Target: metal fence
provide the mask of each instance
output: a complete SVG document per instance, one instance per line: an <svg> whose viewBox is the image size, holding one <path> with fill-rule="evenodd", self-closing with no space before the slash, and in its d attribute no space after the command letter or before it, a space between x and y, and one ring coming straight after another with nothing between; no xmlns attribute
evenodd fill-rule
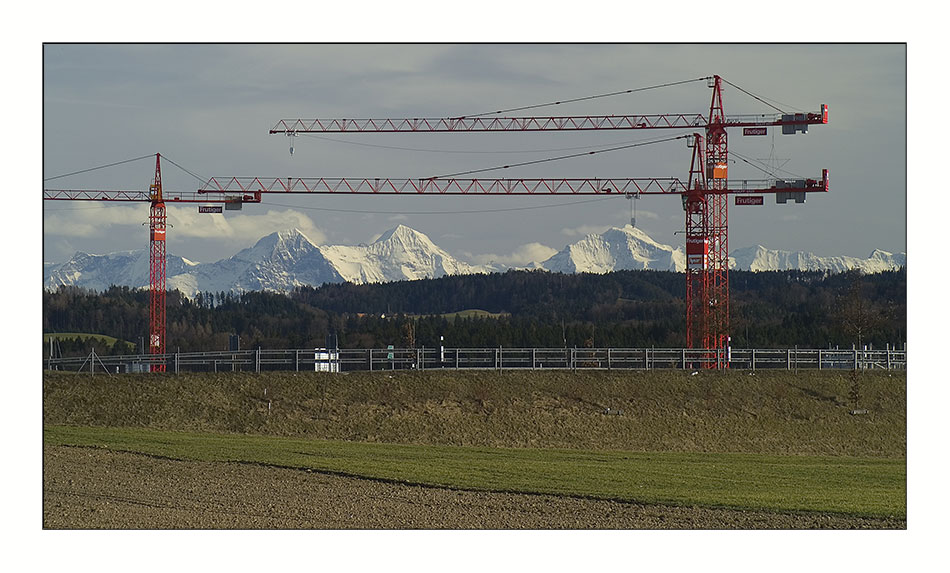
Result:
<svg viewBox="0 0 950 573"><path fill-rule="evenodd" d="M162 355L101 356L94 352L85 357L44 358L44 367L53 370L123 373L148 372L163 363L167 372L292 371L322 371L329 372L352 371L461 369L504 370L568 369L573 370L636 370L722 368L755 370L760 369L843 369L850 370L871 369L906 370L906 349L742 349L712 350L672 348L497 348L286 349L280 350L262 349L208 352L180 352Z"/></svg>

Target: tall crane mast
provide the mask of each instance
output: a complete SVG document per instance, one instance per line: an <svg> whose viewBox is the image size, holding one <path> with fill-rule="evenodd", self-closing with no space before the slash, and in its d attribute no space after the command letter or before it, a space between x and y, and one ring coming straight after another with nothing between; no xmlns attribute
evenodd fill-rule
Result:
<svg viewBox="0 0 950 573"><path fill-rule="evenodd" d="M281 119L269 132L291 136L303 133L375 133L574 131L664 129L704 129L703 136L696 134L693 140L694 153L689 185L676 191L670 189L659 194L680 193L684 198L687 266L686 271L687 347L705 349L717 354L730 346L729 327L728 233L728 195L743 191L730 186L728 175L728 128L742 127L745 134L759 135L768 127L781 127L783 134L806 133L808 125L828 124L828 107L823 104L817 113L742 115L726 117L722 95L723 78L717 75L705 79L713 91L708 114L676 114L526 117L487 117L483 114L471 117L382 119ZM425 179L415 186L409 183L374 185L367 180L320 180L312 181L315 191L300 179L300 192L336 192L358 181L356 192L399 192L409 186L420 192L427 192L424 181L445 193L447 189L465 189L478 185L473 181L462 183L446 181L441 185ZM785 182L748 192L802 193L828 190L828 171L824 170L821 179L796 181L792 186L794 191L787 190ZM574 193L603 192L584 180L560 180L575 182L576 187L566 183L562 184ZM536 187L554 189L546 180L516 180L536 182ZM523 184L515 184L527 194L533 193ZM624 186L635 185L631 178ZM240 182L234 179L233 184L240 188Z"/></svg>
<svg viewBox="0 0 950 573"><path fill-rule="evenodd" d="M149 189L150 206L149 225L150 237L149 260L149 353L153 355L164 355L166 343L166 240L167 218L162 190L160 154L156 154L156 163L154 180ZM163 361L152 366L153 371L164 372L166 366Z"/></svg>

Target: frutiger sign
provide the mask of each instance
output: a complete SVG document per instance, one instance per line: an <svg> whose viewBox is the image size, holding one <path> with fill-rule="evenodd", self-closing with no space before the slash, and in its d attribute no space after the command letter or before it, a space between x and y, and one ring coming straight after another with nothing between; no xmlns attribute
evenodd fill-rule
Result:
<svg viewBox="0 0 950 573"><path fill-rule="evenodd" d="M687 269L705 270L708 265L708 258L709 242L708 238L692 237L687 237L686 241Z"/></svg>
<svg viewBox="0 0 950 573"><path fill-rule="evenodd" d="M223 207L219 205L202 205L198 207L198 213L215 213L219 214L223 213Z"/></svg>
<svg viewBox="0 0 950 573"><path fill-rule="evenodd" d="M743 129L743 136L762 136L767 135L767 127L747 127Z"/></svg>
<svg viewBox="0 0 950 573"><path fill-rule="evenodd" d="M764 205L764 198L761 196L735 196L735 205Z"/></svg>

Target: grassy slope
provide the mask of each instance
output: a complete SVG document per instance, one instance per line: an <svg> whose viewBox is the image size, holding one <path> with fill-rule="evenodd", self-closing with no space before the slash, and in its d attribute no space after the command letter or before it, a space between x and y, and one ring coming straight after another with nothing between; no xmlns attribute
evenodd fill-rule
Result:
<svg viewBox="0 0 950 573"><path fill-rule="evenodd" d="M851 416L849 373L707 372L518 372L430 371L335 374L97 375L49 372L44 378L44 416L47 443L103 446L192 459L241 460L414 482L499 490L565 493L651 502L904 516L905 512L906 378L902 373L863 373L860 378L861 407L870 410L867 415Z"/></svg>
<svg viewBox="0 0 950 573"><path fill-rule="evenodd" d="M633 372L493 372L457 371L396 372L337 374L316 373L139 375L93 376L70 373L48 374L44 380L44 417L47 424L112 426L307 437L335 440L486 447L528 447L601 450L745 453L904 458L906 454L906 376L902 373L863 373L860 378L860 407L870 410L867 415L851 416L849 373L735 372L703 372L695 376L683 371ZM604 415L606 408L623 415Z"/></svg>
<svg viewBox="0 0 950 573"><path fill-rule="evenodd" d="M111 336L99 334L69 332L71 333L43 333L43 342L48 344L50 339L58 340L79 338L79 339L83 340L91 338L100 339L113 346L118 339ZM129 344L133 344L131 342L123 341Z"/></svg>

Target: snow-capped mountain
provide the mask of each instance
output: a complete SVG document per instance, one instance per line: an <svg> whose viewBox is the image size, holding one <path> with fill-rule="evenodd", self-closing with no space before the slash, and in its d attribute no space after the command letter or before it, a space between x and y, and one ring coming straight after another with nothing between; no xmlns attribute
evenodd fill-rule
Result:
<svg viewBox="0 0 950 573"><path fill-rule="evenodd" d="M618 270L658 270L681 271L685 270L685 254L683 249L659 244L639 229L628 225L622 228L612 228L601 234L591 234L579 241L566 247L542 263L542 267L552 272L572 273L579 272L602 273Z"/></svg>
<svg viewBox="0 0 950 573"><path fill-rule="evenodd" d="M438 278L446 275L501 272L509 268L503 265L476 266L460 261L433 243L425 234L401 225L386 232L372 243L355 246L316 245L297 229L270 234L262 238L253 246L225 259L210 263L196 263L172 254L168 254L166 272L168 289L178 289L187 296L194 296L197 292L250 291L262 290L287 292L298 286L345 282L362 283ZM564 273L588 272L603 273L618 270L658 270L682 272L685 268L684 248L659 244L639 229L628 226L586 236L544 261L520 266ZM138 288L148 287L148 251L143 249L98 255L79 252L62 264L44 264L44 289L56 289L62 284L102 291L115 284ZM772 250L758 246L734 250L730 259L730 268L738 270L828 270L834 272L856 269L872 273L906 266L906 254L876 250L866 259L851 257L821 257L811 253Z"/></svg>
<svg viewBox="0 0 950 573"><path fill-rule="evenodd" d="M577 242L569 245L542 263L542 267L550 271L567 273L578 272L605 273L610 271L634 269L667 270L681 272L685 270L685 249L657 243L642 231L627 224L624 228L611 228L601 234L591 234ZM822 257L809 252L773 250L757 245L752 247L733 250L730 256L730 269L750 271L791 270L827 270L833 272L842 272L852 269L859 269L867 274L906 267L906 253L893 254L882 250L874 250L867 259L845 256Z"/></svg>
<svg viewBox="0 0 950 573"><path fill-rule="evenodd" d="M166 272L168 289L177 289L187 296L193 296L198 292L256 291L260 290L288 292L299 286L345 282L362 283L435 278L451 274L464 274L488 272L487 268L474 266L457 260L435 244L425 235L408 227L400 225L384 234L372 244L355 246L318 246L297 229L269 234L253 245L230 257L211 263L195 263L174 255L168 255ZM140 287L148 287L148 251L141 250L95 256L79 252L62 265L44 266L44 288L54 289L61 285L73 285L95 290L104 290L113 284Z"/></svg>
<svg viewBox="0 0 950 573"><path fill-rule="evenodd" d="M324 246L319 249L345 281L356 283L369 283L442 277L448 275L488 272L484 267L478 267L459 261L433 243L427 236L404 225L400 225L381 235L373 244L354 246Z"/></svg>
<svg viewBox="0 0 950 573"><path fill-rule="evenodd" d="M62 285L72 285L94 290L104 290L113 285L122 285L136 288L147 287L149 283L148 271L149 263L149 252L145 249L99 255L77 252L67 261L61 264L48 265L44 263L44 289L55 289ZM168 254L166 260L166 276L185 274L200 265L179 256ZM177 288L169 278L169 288Z"/></svg>
<svg viewBox="0 0 950 573"><path fill-rule="evenodd" d="M827 270L833 272L842 272L852 269L859 269L866 273L874 273L906 266L906 253L893 253L875 249L867 259L845 256L822 257L808 252L796 252L768 249L760 245L734 250L730 257L730 269L760 271L780 269L785 270Z"/></svg>
<svg viewBox="0 0 950 573"><path fill-rule="evenodd" d="M342 282L346 280L326 257L319 247L297 229L273 233L262 238L253 246L242 250L231 257L214 262L200 265L185 276L170 276L168 285L179 284L178 289L189 296L197 292L257 291L261 290L287 292L299 286Z"/></svg>

